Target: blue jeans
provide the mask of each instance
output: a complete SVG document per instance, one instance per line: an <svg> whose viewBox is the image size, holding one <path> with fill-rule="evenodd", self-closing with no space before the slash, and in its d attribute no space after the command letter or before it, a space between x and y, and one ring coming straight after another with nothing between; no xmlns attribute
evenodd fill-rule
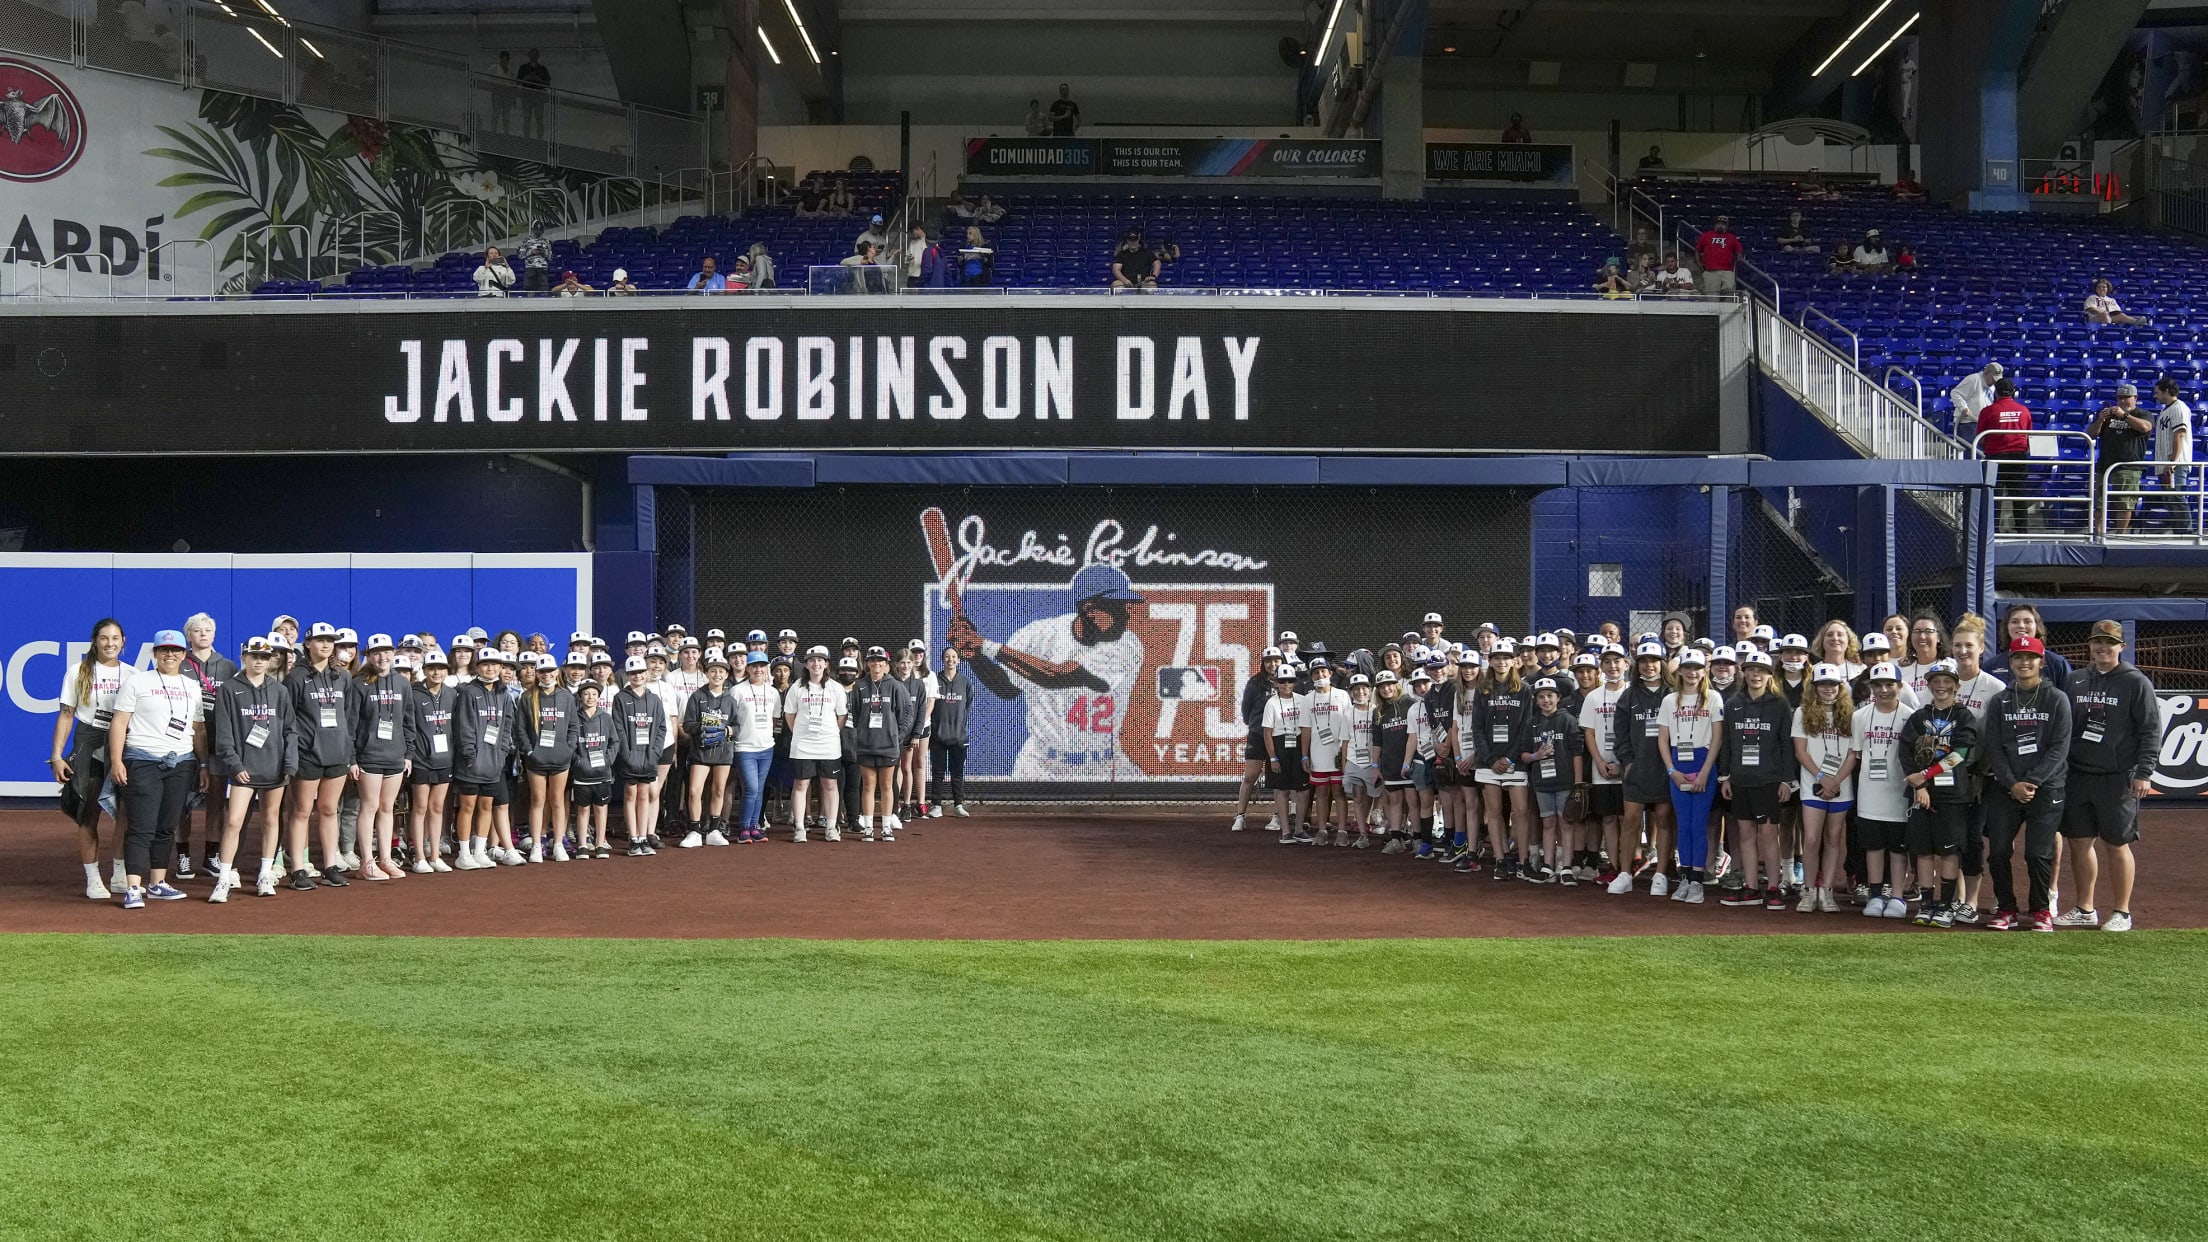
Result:
<svg viewBox="0 0 2208 1242"><path fill-rule="evenodd" d="M1690 793L1673 783L1669 793L1676 817L1678 865L1682 868L1699 869L1709 867L1707 829L1709 816L1715 797L1716 777L1712 774L1702 790ZM1693 748L1693 762L1677 764L1682 773L1704 772L1710 764L1710 752L1705 748Z"/></svg>
<svg viewBox="0 0 2208 1242"><path fill-rule="evenodd" d="M767 778L775 757L773 749L750 751L737 751L736 760L742 784L742 803L737 825L740 830L761 827L761 813Z"/></svg>

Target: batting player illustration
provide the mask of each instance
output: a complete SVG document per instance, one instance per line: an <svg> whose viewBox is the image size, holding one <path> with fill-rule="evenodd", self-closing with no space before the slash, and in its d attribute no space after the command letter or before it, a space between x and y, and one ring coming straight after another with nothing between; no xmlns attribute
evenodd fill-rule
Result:
<svg viewBox="0 0 2208 1242"><path fill-rule="evenodd" d="M1143 643L1129 628L1129 604L1142 602L1124 571L1104 563L1080 568L1070 584L1073 611L1028 622L1001 643L983 637L961 610L954 612L947 639L969 663L975 680L1002 699L1024 697L1027 704L1025 738L1013 764L1012 778L1030 780L1108 778L1118 752L1116 733L1146 661Z"/></svg>

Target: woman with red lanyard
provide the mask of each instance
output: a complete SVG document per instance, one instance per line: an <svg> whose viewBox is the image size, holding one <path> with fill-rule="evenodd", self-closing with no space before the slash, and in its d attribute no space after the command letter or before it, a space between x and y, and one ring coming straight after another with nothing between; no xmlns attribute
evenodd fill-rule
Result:
<svg viewBox="0 0 2208 1242"><path fill-rule="evenodd" d="M80 861L84 869L87 899L108 900L113 894L99 877L98 828L103 793L109 783L109 767L120 757L109 755L108 740L115 702L132 671L119 660L126 639L119 621L106 617L95 624L87 650L63 685L48 764L55 780L64 787L63 805L78 826ZM117 827L113 863L114 889L127 888L120 799L115 801ZM66 758L63 749L65 740L70 744Z"/></svg>
<svg viewBox="0 0 2208 1242"><path fill-rule="evenodd" d="M1678 881L1670 895L1672 900L1690 904L1703 904L1709 864L1708 822L1716 791L1716 758L1723 741L1724 703L1706 682L1707 658L1699 648L1690 646L1680 652L1674 678L1675 689L1664 698L1657 713L1659 750L1671 785L1670 796L1676 828Z"/></svg>
<svg viewBox="0 0 2208 1242"><path fill-rule="evenodd" d="M163 629L153 642L154 667L131 676L116 699L109 731L109 752L120 757L112 772L118 793L128 798L125 909L142 909L147 900L181 900L185 895L167 882L167 863L188 790L201 787L200 760L209 749L198 687L182 675L181 666L186 646L181 632Z"/></svg>

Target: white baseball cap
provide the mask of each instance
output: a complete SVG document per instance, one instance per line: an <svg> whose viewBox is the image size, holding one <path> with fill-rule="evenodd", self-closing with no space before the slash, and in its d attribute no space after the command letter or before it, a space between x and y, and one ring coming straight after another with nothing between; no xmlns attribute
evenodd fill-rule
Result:
<svg viewBox="0 0 2208 1242"><path fill-rule="evenodd" d="M648 665L644 656L629 656L624 663L624 671L628 673L648 672Z"/></svg>

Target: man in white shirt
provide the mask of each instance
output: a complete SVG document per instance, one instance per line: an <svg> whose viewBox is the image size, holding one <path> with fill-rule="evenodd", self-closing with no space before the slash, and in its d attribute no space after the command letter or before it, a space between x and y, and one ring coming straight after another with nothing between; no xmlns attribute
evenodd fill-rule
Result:
<svg viewBox="0 0 2208 1242"><path fill-rule="evenodd" d="M2192 413L2188 403L2180 399L2177 381L2166 377L2156 383L2155 396L2163 404L2155 417L2156 454L2162 488L2185 493L2172 498L2178 515L2172 529L2178 533L2191 532L2197 515L2198 499L2189 494L2192 483L2190 465L2194 460Z"/></svg>
<svg viewBox="0 0 2208 1242"><path fill-rule="evenodd" d="M477 287L479 297L506 297L516 279L512 268L506 263L497 247L488 247L482 262L474 272L472 278Z"/></svg>
<svg viewBox="0 0 2208 1242"><path fill-rule="evenodd" d="M124 909L141 909L147 899L180 900L185 894L167 883L167 864L189 792L200 787L202 763L208 751L202 687L182 670L187 644L181 631L161 630L153 641L154 666L127 679L118 697L110 727L110 754L123 757L112 769L114 783L127 800L125 859L126 883Z"/></svg>
<svg viewBox="0 0 2208 1242"><path fill-rule="evenodd" d="M1072 581L1073 613L1041 618L1023 626L1002 643L985 639L963 614L953 618L948 640L969 664L976 680L1001 699L1024 698L1027 706L1025 737L1010 774L1020 780L1111 780L1119 755L1117 732L1146 660L1142 640L1129 629L1129 605L1142 602L1123 570L1096 563L1079 570Z"/></svg>
<svg viewBox="0 0 2208 1242"><path fill-rule="evenodd" d="M1993 385L2005 375L2005 368L1998 362L1988 361L1981 371L1967 376L1950 389L1949 396L1955 434L1966 441L1974 435L1979 414L1994 400Z"/></svg>

